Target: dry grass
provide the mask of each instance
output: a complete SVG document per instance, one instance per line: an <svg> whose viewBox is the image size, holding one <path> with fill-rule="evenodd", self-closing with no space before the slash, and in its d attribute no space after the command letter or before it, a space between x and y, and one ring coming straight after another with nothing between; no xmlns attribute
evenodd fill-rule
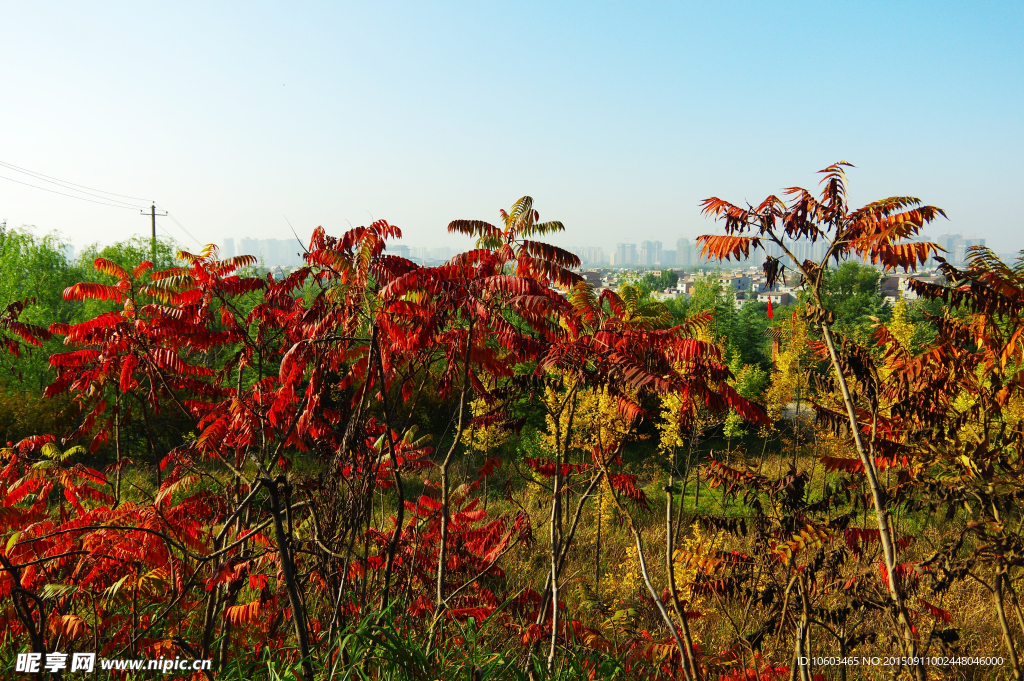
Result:
<svg viewBox="0 0 1024 681"><path fill-rule="evenodd" d="M560 595L570 616L599 631L611 641L620 642L644 629L659 637L667 634L641 580L636 548L616 510L596 499L587 504L564 571ZM994 607L987 591L978 582L959 580L946 592L931 593L931 576L923 573L909 589L908 607L924 644L924 656L1006 656ZM723 651L757 630L772 609L761 604L748 606L743 598L729 600L706 594L693 597L687 608L703 614L690 622L694 639L708 654ZM510 556L507 571L514 588L542 589L549 570L549 491L531 485L517 494L516 501L528 510L535 529L535 542ZM667 586L663 481L657 471L647 470L641 480L650 499L650 509L634 511L645 541L645 553L652 579L659 590ZM825 618L829 611L851 605L840 584L846 579L867 575L875 586L863 595L885 601L878 573L880 550L876 543L858 557L850 557L830 583L816 585L811 596L816 618ZM880 609L853 613L849 635L869 635L868 639L847 650L848 656L884 658L901 655L893 634L897 630L889 614ZM900 562L922 562L956 530L957 522L929 517L913 517L896 513L897 533L915 538L900 555ZM758 549L751 538L704 530L694 521L695 486L691 477L680 539L706 555L728 550L754 555ZM738 646L745 663L790 665L793 654L792 622L787 624L782 635L767 636L757 652ZM700 511L734 516L751 511L740 500L702 483ZM820 498L827 475L810 446L797 450L796 467L813 472L807 487L811 501ZM930 669L932 678L1005 678L1009 661L1001 669L963 666ZM785 475L794 463L791 451L763 459L751 456L746 463L769 478ZM836 656L841 651L837 640L820 626L813 626L810 645L813 656ZM848 678L893 678L894 669L881 666L849 673ZM785 588L785 566L757 578L761 587L773 581ZM944 645L935 634L945 628L957 628L960 638L952 645ZM921 599L952 614L948 623L928 612ZM491 512L512 511L517 506L509 501L491 501ZM595 563L599 512L602 516L600 565ZM1008 613L1016 638L1022 635L1008 602ZM676 580L685 599L689 594L685 576ZM822 669L827 678L840 678L838 668ZM873 515L867 514L858 526L873 528ZM574 510L578 497L570 495L567 514Z"/></svg>

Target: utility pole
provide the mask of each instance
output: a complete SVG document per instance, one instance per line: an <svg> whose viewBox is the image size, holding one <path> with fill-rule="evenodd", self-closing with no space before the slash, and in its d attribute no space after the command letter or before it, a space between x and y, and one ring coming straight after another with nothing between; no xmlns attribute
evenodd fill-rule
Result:
<svg viewBox="0 0 1024 681"><path fill-rule="evenodd" d="M156 213L155 202L153 202L151 206L151 211L148 213L151 218L151 227L152 231L151 236L151 261L155 268L156 264L156 218L158 214ZM144 215L148 214L144 211L140 211L140 214ZM165 211L161 216L165 216L169 214Z"/></svg>

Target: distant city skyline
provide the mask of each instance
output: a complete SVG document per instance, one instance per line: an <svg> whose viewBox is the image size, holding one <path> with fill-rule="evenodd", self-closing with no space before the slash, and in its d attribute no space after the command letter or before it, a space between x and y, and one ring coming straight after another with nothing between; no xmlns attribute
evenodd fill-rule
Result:
<svg viewBox="0 0 1024 681"><path fill-rule="evenodd" d="M688 268L697 267L709 263L701 257L699 246L695 239L680 237L674 243L675 248L666 249L660 240L643 240L638 244L627 241L620 242L607 251L601 246L569 246L564 248L579 257L583 267L673 267ZM223 258L246 254L256 256L266 266L296 267L303 263L300 244L294 236L288 239L225 238L218 245ZM970 246L987 246L986 239L966 237L961 233L945 233L934 236L926 234L915 240L931 241L946 250L944 257L953 264L962 264ZM445 262L461 250L448 246L412 246L398 242L389 242L387 252L422 263ZM803 241L791 244L790 249L799 260L810 259L820 261L825 255L827 242L820 240L814 243ZM765 249L755 249L746 262L759 266L768 254L787 261L787 255L776 245L767 243ZM1008 259L1016 253L1009 251L996 252L1001 256ZM934 266L935 262L932 258L926 266ZM731 260L724 265L736 266Z"/></svg>

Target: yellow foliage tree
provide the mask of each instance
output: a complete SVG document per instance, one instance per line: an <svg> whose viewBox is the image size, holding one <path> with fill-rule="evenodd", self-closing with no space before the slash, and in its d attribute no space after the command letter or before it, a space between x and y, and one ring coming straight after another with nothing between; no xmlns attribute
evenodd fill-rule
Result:
<svg viewBox="0 0 1024 681"><path fill-rule="evenodd" d="M912 340L915 332L916 326L910 319L909 309L905 300L899 299L893 309L892 317L887 326L889 331L898 342L902 348L908 352L912 352Z"/></svg>
<svg viewBox="0 0 1024 681"><path fill-rule="evenodd" d="M479 425L468 429L463 433L462 442L469 450L481 452L485 455L504 444L510 439L511 435L508 430L497 425ZM479 398L472 401L470 405L474 419L481 417L491 412L493 408L488 405L485 400Z"/></svg>
<svg viewBox="0 0 1024 681"><path fill-rule="evenodd" d="M552 454L561 452L563 456L570 451L591 452L595 447L603 450L622 441L630 431L630 425L619 413L617 398L600 388L579 388L571 381L561 383L552 381L545 386L544 397L546 429L541 433L540 442L543 449Z"/></svg>
<svg viewBox="0 0 1024 681"><path fill-rule="evenodd" d="M803 314L795 314L789 324L776 327L774 332L780 347L774 358L774 365L769 386L765 392L765 399L768 416L774 421L779 421L786 406L806 392L806 383L805 372L809 346L808 327Z"/></svg>

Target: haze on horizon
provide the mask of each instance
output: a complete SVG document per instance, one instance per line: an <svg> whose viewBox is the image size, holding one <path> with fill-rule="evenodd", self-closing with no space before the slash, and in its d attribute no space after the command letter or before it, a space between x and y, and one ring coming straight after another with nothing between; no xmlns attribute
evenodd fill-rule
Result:
<svg viewBox="0 0 1024 681"><path fill-rule="evenodd" d="M0 55L0 161L103 191L155 200L203 243L231 237L288 238L291 224L304 239L320 223L334 234L381 217L404 229L403 244L465 247L467 240L444 231L452 218L498 219L497 210L529 193L544 219L563 220L569 231L555 243L612 248L616 242L656 239L666 243L719 229L700 216L698 202L709 196L754 202L789 185L817 186L816 170L843 158L858 166L850 174L854 204L901 193L944 208L951 219L930 230L984 237L998 253L1024 249L1024 225L1016 206L1021 184L1024 5L1018 2L542 3L354 3L184 2L161 6L123 2L64 4L3 2L3 51ZM150 233L137 199L122 209L68 198L9 181L56 187L0 166L0 221L61 232L78 247ZM190 249L197 245L165 217L160 227Z"/></svg>

